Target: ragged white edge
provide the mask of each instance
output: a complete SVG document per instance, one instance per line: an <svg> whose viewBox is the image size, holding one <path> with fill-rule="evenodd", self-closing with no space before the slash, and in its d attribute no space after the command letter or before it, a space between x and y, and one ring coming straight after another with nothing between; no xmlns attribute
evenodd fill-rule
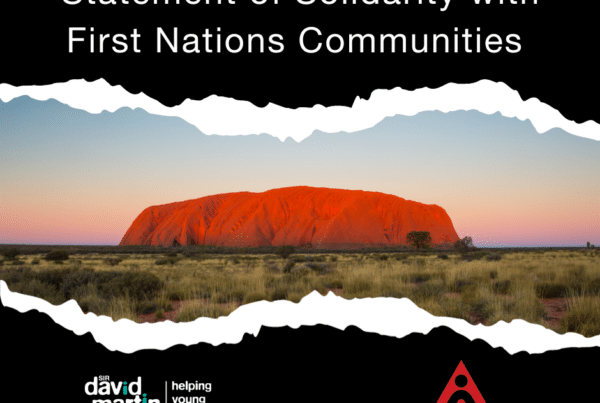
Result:
<svg viewBox="0 0 600 403"><path fill-rule="evenodd" d="M66 83L38 86L15 87L0 83L0 98L4 103L23 95L39 100L55 99L72 107L94 113L106 110L112 112L122 107L141 108L152 114L181 117L207 134L233 135L267 133L282 139L290 137L299 142L316 130L330 132L345 131L350 132L372 127L384 118L398 114L410 116L429 110L448 112L458 110L476 110L488 114L499 112L504 116L530 120L539 133L557 127L577 136L600 140L600 126L592 121L578 124L564 118L558 111L536 99L522 100L518 93L504 84L485 80L466 85L449 84L437 89L423 89L408 91L400 89L374 91L368 101L357 98L352 107L322 107L289 109L270 104L264 108L258 108L250 103L216 96L212 96L200 101L187 100L179 106L168 108L143 94L133 95L119 86L110 86L104 79L89 83L83 80L72 80ZM24 312L34 309L47 314L57 323L79 335L91 332L95 339L110 349L129 353L142 349L165 349L178 344L190 345L205 341L214 345L240 342L246 333L257 335L261 326L273 327L324 324L340 329L355 325L365 331L391 336L403 337L415 332L425 334L440 326L447 326L471 340L482 339L494 347L501 347L512 354L522 351L537 353L569 347L600 346L600 336L588 339L577 334L560 335L539 325L533 325L518 319L508 324L501 322L493 326L473 326L460 319L434 317L407 300L379 298L347 301L330 293L326 298L314 292L297 304L285 301L253 303L239 308L227 317L218 319L201 319L191 323L136 324L128 320L113 322L111 318L82 313L74 300L57 307L37 298L10 292L5 283L0 281L0 298L5 306Z"/></svg>
<svg viewBox="0 0 600 403"><path fill-rule="evenodd" d="M590 120L579 124L564 117L559 111L535 98L524 101L517 92L505 84L484 80L471 84L458 84L450 83L436 89L424 88L410 91L399 88L374 91L368 101L357 97L352 107L337 106L327 107L316 105L311 108L290 109L271 104L261 109L249 102L213 95L199 101L187 99L180 105L170 108L143 94L131 94L121 86L112 86L102 79L92 82L77 80L43 86L26 86L16 87L6 84L0 84L0 98L5 103L17 97L25 95L37 100L55 99L74 108L85 110L90 113L113 112L123 107L141 108L152 114L180 117L206 134L231 135L257 134L266 133L285 140L288 136L299 142L312 134L314 130L333 133L341 131L352 132L372 127L388 116L401 115L412 116L420 112L438 110L444 112L463 110L477 110L486 114L500 113L506 117L516 117L521 120L529 119L539 134L554 128L560 128L571 134L600 141L600 124Z"/></svg>
<svg viewBox="0 0 600 403"><path fill-rule="evenodd" d="M10 291L4 281L0 281L0 298L4 306L22 312L34 310L48 314L56 323L80 336L90 331L95 340L111 350L129 353L145 349L164 350L177 344L190 345L206 342L216 346L223 343L238 344L246 333L257 336L261 326L274 327L288 326L296 329L303 325L325 324L341 330L353 325L367 332L401 338L414 333L428 334L431 330L440 326L446 326L471 340L482 339L493 347L501 347L511 354L523 351L538 353L570 347L591 347L600 345L600 336L588 338L572 333L560 335L539 325L530 324L522 320L515 320L510 323L500 322L492 326L472 325L461 319L436 317L419 308L408 299L374 298L347 300L330 292L325 297L314 291L296 304L288 301L267 302L263 301L241 306L228 316L217 319L201 318L193 322L183 323L166 322L138 324L124 318L116 322L105 316L99 317L92 313L84 314L73 299L57 307L44 300Z"/></svg>

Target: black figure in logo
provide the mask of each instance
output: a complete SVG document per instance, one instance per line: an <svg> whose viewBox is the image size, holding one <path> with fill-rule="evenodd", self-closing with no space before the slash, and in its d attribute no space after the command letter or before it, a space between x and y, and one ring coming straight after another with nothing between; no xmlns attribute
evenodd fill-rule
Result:
<svg viewBox="0 0 600 403"><path fill-rule="evenodd" d="M450 403L457 403L462 400L466 403L476 403L470 393L463 389L455 391L447 402ZM458 375L455 379L455 384L460 388L464 388L468 383L468 378L464 375Z"/></svg>

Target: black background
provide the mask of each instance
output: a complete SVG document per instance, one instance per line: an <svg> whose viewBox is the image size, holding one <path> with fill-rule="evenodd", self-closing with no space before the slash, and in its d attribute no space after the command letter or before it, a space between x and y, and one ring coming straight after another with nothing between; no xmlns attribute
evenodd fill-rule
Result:
<svg viewBox="0 0 600 403"><path fill-rule="evenodd" d="M3 39L0 81L14 85L41 85L81 78L91 81L103 78L113 85L121 85L132 93L142 92L170 107L188 98L199 100L214 94L249 101L260 107L272 103L289 108L340 105L351 106L357 96L368 100L373 90L400 87L411 90L424 87L437 88L447 83L472 83L484 79L505 83L518 92L523 99L536 98L558 110L567 118L579 122L590 120L600 121L600 112L594 103L584 101L600 92L596 55L597 21L594 2L569 2L558 0L539 0L539 4L505 4L475 5L473 0L452 0L446 12L440 12L440 5L418 4L417 0L411 0L409 5L373 5L336 3L328 7L319 2L306 7L292 0L281 0L281 4L254 5L250 0L237 0L237 4L198 4L142 5L92 5L84 3L70 7L60 0L2 2L0 13L4 16L0 31ZM312 26L319 28L325 37L330 34L402 33L408 36L440 33L453 34L454 28L474 30L480 26L482 34L519 34L522 47L520 52L440 54L389 53L381 54L343 52L308 54L301 50L298 38L303 29ZM220 26L223 34L282 34L285 47L283 53L193 54L165 52L157 55L155 40L157 26L169 33L175 26L183 33L202 34L207 27L213 32ZM94 27L95 33L130 34L135 27L139 32L141 53L116 54L112 52L90 54L82 44L75 44L75 53L68 53L68 27Z"/></svg>
<svg viewBox="0 0 600 403"><path fill-rule="evenodd" d="M109 375L113 382L142 379L142 391L152 398L164 399L165 382L191 382L212 383L212 391L204 394L211 403L239 401L287 402L364 401L399 401L436 402L462 359L486 403L590 401L586 397L594 397L596 374L592 365L599 359L598 348L566 349L531 355L525 351L511 355L501 348L492 348L484 341L478 339L471 341L445 327L436 328L426 335L413 334L401 339L365 332L353 326L343 331L323 325L289 328L261 328L258 336L246 335L239 344L176 346L164 351L146 350L129 354L109 351L88 333L80 337L56 324L46 315L31 311L24 314L8 308L1 310L0 319L10 327L3 327L3 360L9 375L3 379L2 395L21 395L27 402L48 399L66 402L91 402L91 397L85 394L84 387L94 376Z"/></svg>
<svg viewBox="0 0 600 403"><path fill-rule="evenodd" d="M112 381L132 381L142 377L142 390L150 398L159 398L164 401L165 382L191 382L212 383L212 391L204 394L211 403L239 401L289 402L364 401L399 401L436 402L462 359L486 403L586 401L595 395L596 373L590 365L600 359L597 348L566 349L533 355L523 352L511 355L501 348L492 348L484 341L478 339L471 341L445 327L436 328L426 335L413 334L401 339L365 332L353 326L343 331L323 325L289 328L261 328L258 336L246 335L239 344L176 346L164 351L148 350L128 354L110 351L95 341L90 333L80 336L55 324L47 315L34 312L21 313L8 308L1 310L2 323L11 325L3 331L3 356L10 374L4 378L2 394L15 394L24 397L26 402L50 398L65 402L91 402L91 397L85 394L84 387L94 376L109 375Z"/></svg>
<svg viewBox="0 0 600 403"><path fill-rule="evenodd" d="M271 103L290 108L318 105L351 105L357 96L368 99L375 89L439 87L447 83L472 83L484 79L506 83L524 99L536 98L559 110L566 118L577 121L600 120L600 109L591 101L600 88L597 64L591 60L597 55L594 3L541 0L539 5L474 5L472 1L452 0L448 11L440 12L438 6L412 4L403 6L323 5L302 6L292 1L260 6L240 0L234 5L104 6L83 4L69 7L59 0L2 2L0 82L15 85L42 85L82 78L91 81L102 78L133 93L142 92L171 107L188 98L199 100L214 94L252 102L259 107ZM354 327L343 331L323 326L314 327L262 329L258 337L248 336L238 345L174 347L166 351L143 351L130 354L109 351L88 335L77 336L36 311L23 314L3 306L0 310L3 363L10 373L1 380L3 396L14 394L28 401L88 402L82 386L97 375L110 375L112 380L143 378L145 388L162 396L164 381L191 381L212 382L214 390L208 395L210 403L260 399L264 401L405 401L436 402L461 359L487 402L532 401L573 401L596 395L589 365L598 362L599 349L569 349L537 355L522 353L511 355L480 340L472 342L444 327L425 335L413 335L400 339L365 333ZM453 33L454 27L475 29L480 26L483 34L519 34L522 51L517 54L413 54L303 53L297 39L304 27L317 26L324 34L377 33ZM285 51L280 54L216 54L154 53L154 33L159 26L167 30L176 26L183 32L201 34L205 28L221 27L222 33L284 35ZM143 36L142 53L68 53L68 27L93 27L97 33L129 33L136 27Z"/></svg>

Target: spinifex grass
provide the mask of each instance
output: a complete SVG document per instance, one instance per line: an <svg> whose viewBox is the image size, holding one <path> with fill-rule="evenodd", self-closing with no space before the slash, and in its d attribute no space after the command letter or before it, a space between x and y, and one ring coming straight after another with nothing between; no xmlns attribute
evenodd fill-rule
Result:
<svg viewBox="0 0 600 403"><path fill-rule="evenodd" d="M114 256L103 254L72 255L62 266L57 266L40 255L27 255L22 266L3 265L0 269L0 279L5 280L11 290L40 297L54 304L60 304L74 298L85 311L110 316L115 320L122 318L136 319L143 312L168 312L176 301L184 305L176 318L191 320L196 316L224 316L241 304L284 299L296 302L315 290L324 295L330 290L336 290L345 299L386 297L408 298L420 307L435 315L461 318L474 323L492 324L501 321L520 319L548 326L545 310L540 298L570 298L567 314L558 331L578 331L588 335L600 331L595 321L600 291L600 257L595 254L569 251L554 251L538 253L504 253L499 260L465 259L458 253L450 252L443 259L434 254L361 254L319 255L293 254L286 260L274 255L239 255L229 256L204 254L200 257L193 254L180 253L172 264L156 264L157 256L132 253ZM140 278L149 283L146 288L133 287ZM199 306L189 308L189 301L203 301ZM130 293L124 293L117 287L129 287ZM110 259L123 259L113 266ZM35 260L40 264L30 265Z"/></svg>

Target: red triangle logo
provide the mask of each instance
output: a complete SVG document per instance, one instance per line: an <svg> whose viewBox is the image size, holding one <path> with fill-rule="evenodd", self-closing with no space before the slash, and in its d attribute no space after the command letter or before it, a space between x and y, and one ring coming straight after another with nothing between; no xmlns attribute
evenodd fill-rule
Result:
<svg viewBox="0 0 600 403"><path fill-rule="evenodd" d="M437 402L438 403L486 403L482 396L473 380L462 361L461 361L446 386Z"/></svg>

